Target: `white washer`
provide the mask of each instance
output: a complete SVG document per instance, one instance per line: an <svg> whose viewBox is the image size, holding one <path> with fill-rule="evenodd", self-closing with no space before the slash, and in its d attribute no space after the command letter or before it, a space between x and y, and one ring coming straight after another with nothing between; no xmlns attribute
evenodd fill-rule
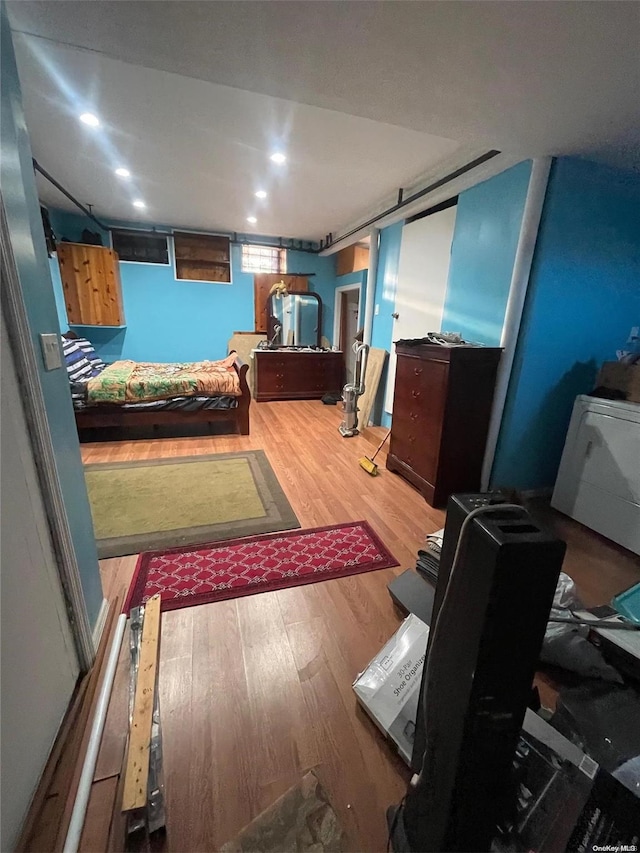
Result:
<svg viewBox="0 0 640 853"><path fill-rule="evenodd" d="M634 552L640 555L640 404L607 400L581 395L576 398L552 500L553 507Z"/></svg>

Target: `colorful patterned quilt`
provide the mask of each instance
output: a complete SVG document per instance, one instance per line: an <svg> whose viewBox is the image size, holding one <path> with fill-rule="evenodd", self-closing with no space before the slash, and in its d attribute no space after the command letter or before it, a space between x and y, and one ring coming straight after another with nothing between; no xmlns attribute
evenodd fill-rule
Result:
<svg viewBox="0 0 640 853"><path fill-rule="evenodd" d="M97 376L90 379L87 384L87 405L104 404L120 404L159 400L181 396L215 396L220 395L241 396L239 377L233 366L236 357L233 353L224 360L187 363L146 363L123 360L115 362L107 367Z"/></svg>

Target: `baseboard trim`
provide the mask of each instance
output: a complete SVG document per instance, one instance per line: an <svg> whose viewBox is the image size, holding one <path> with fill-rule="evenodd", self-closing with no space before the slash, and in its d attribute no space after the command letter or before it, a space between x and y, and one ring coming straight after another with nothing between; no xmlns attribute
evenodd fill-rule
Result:
<svg viewBox="0 0 640 853"><path fill-rule="evenodd" d="M103 598L100 610L93 629L92 636L94 649L97 651L106 622L109 609L109 604L107 600Z"/></svg>

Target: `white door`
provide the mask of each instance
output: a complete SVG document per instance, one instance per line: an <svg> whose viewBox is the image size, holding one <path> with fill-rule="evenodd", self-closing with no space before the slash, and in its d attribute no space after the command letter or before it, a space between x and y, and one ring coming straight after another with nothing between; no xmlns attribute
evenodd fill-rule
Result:
<svg viewBox="0 0 640 853"><path fill-rule="evenodd" d="M429 332L440 332L449 271L451 249L457 208L453 206L403 226L393 322L392 340L424 337ZM395 350L392 344L390 357L385 402L385 410L392 413L396 363Z"/></svg>
<svg viewBox="0 0 640 853"><path fill-rule="evenodd" d="M0 850L12 850L80 672L65 607L23 409L13 359L2 315L1 332L2 415L1 431L2 481L2 531L0 581L1 603L0 632L2 712L1 720L2 810Z"/></svg>

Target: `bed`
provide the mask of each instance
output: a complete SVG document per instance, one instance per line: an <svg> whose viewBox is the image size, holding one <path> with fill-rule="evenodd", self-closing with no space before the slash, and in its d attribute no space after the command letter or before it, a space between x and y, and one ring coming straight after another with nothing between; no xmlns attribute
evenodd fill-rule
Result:
<svg viewBox="0 0 640 853"><path fill-rule="evenodd" d="M173 364L136 362L124 360L106 365L96 354L90 342L71 331L63 335L63 351L78 430L107 427L178 425L221 422L232 425L232 432L249 435L249 411L251 396L246 376L249 365L242 363L234 351L223 360Z"/></svg>

